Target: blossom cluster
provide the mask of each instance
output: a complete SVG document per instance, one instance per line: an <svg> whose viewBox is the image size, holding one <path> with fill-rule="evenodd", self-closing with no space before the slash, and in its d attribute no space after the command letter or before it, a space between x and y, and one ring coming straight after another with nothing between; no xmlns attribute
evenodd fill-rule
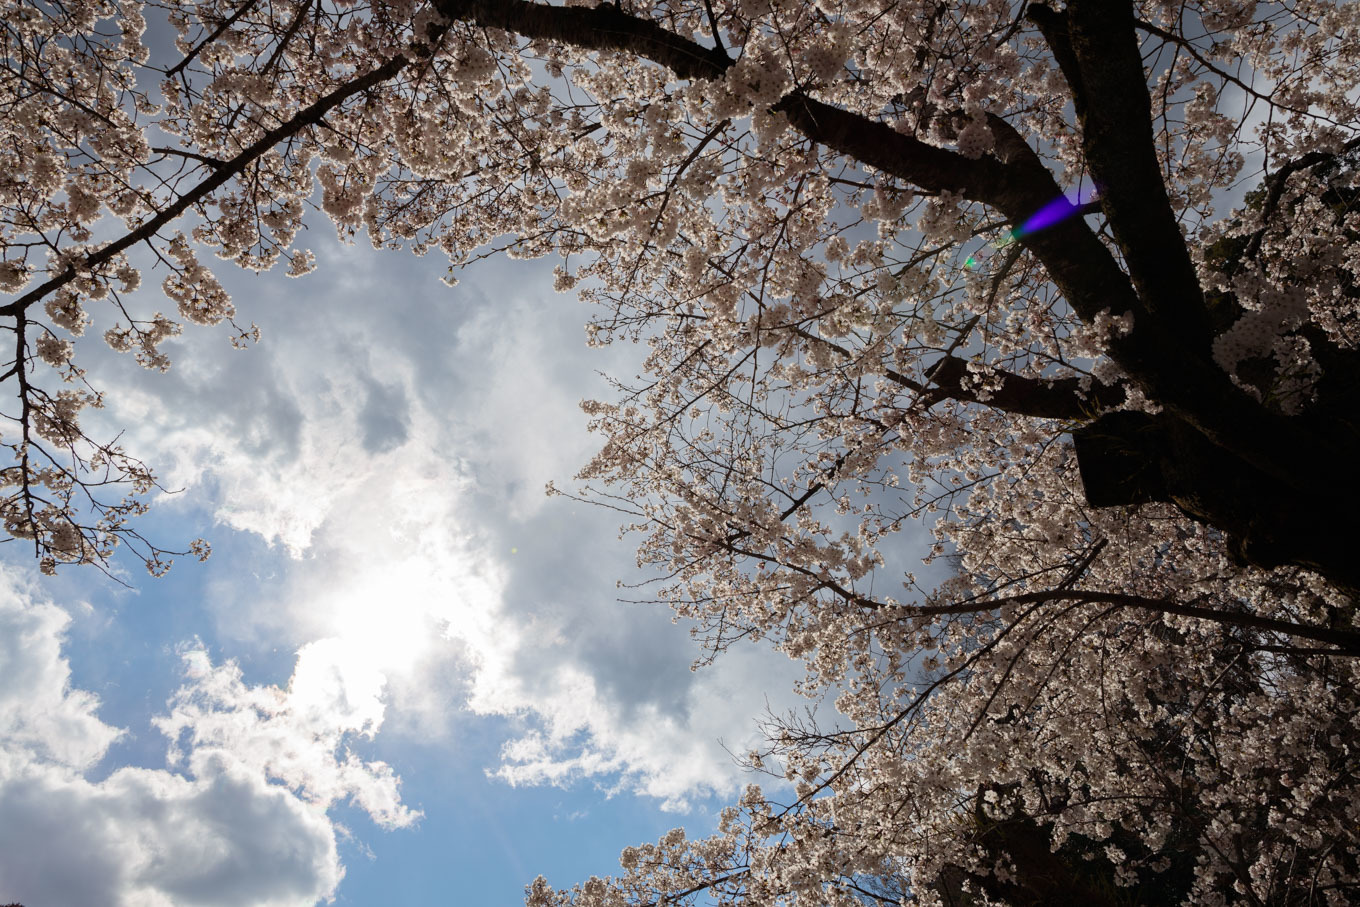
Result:
<svg viewBox="0 0 1360 907"><path fill-rule="evenodd" d="M807 666L800 690L832 701L844 723L776 722L752 765L773 774L773 794L753 788L704 842L677 835L625 852L622 875L562 891L535 882L530 903L598 905L692 899L833 904L1026 900L1043 876L1206 904L1332 899L1360 882L1355 659L1338 655L1357 631L1345 560L1292 501L1313 470L1350 470L1359 293L1360 4L1309 0L1283 7L1230 0L1135 3L1128 18L1090 15L1091 5L857 0L630 0L552 4L189 0L152 8L177 34L165 59L150 60L140 3L86 0L50 5L0 0L0 282L17 349L5 375L21 403L5 430L4 527L36 548L42 566L104 560L125 541L157 572L168 562L129 525L155 481L143 465L84 434L78 413L100 401L72 360L73 341L101 311L114 321L103 340L155 370L171 365L160 346L186 323L230 326L237 344L252 339L207 260L304 275L316 260L294 244L309 208L330 219L342 239L447 256L450 273L490 254L562 257L553 284L593 302L592 343L646 342L645 378L586 408L602 445L580 479L631 510L640 564L665 578L656 597L695 626L713 658L738 637L764 640ZM156 263L173 316L142 302L139 249ZM1103 462L1087 443L1110 424L1144 426ZM1093 507L1092 476L1113 461L1123 504ZM1117 86L1079 78L1083 54L1105 40L1101 77ZM107 504L81 491L121 483L130 496ZM1243 184L1261 186L1236 212L1218 211ZM1024 229L1062 196L1063 219Z"/></svg>

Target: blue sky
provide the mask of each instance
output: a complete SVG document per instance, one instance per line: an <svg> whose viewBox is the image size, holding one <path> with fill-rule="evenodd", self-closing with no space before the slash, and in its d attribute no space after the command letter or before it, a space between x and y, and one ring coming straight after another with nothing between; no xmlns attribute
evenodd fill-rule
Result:
<svg viewBox="0 0 1360 907"><path fill-rule="evenodd" d="M139 528L169 548L204 535L215 549L205 565L186 557L161 581L125 562L124 587L88 568L43 580L19 543L0 547L0 793L0 900L28 904L312 904L514 904L537 873L562 886L614 870L619 850L683 824L693 835L711 830L717 810L748 780L729 756L753 743L762 711L791 709L794 666L776 652L745 648L694 674L695 644L662 608L620 604L616 581L640 581L629 541L617 538L617 515L543 493L548 480L564 488L594 448L578 401L609 393L598 372L632 375L638 351L585 346L586 307L550 291L552 262L488 260L445 288L442 262L339 245L323 223L300 239L317 252L321 269L301 281L218 268L245 323L258 322L264 340L245 352L230 349L225 332L190 328L170 348L172 371L155 375L102 346L98 322L77 345L77 359L109 399L100 419L180 493L160 498ZM140 304L163 309L153 271Z"/></svg>

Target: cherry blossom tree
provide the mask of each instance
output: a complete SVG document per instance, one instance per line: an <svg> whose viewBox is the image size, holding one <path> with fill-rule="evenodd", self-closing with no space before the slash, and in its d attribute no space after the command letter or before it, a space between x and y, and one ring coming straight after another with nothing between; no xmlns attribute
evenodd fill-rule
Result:
<svg viewBox="0 0 1360 907"><path fill-rule="evenodd" d="M180 324L228 325L234 344L253 340L205 259L305 275L315 260L294 242L309 207L319 207L343 237L447 257L450 276L484 255L562 256L556 286L597 302L593 341L650 343L645 375L586 407L604 442L580 493L628 512L642 563L662 576L656 596L694 624L713 658L738 639L763 639L807 663L806 693L829 698L835 718L772 718L769 747L748 760L788 785L747 791L714 838L692 842L679 833L624 854L622 875L561 892L535 882L530 903L812 902L1039 903L1075 892L1086 902L1346 903L1360 883L1356 600L1360 579L1351 524L1359 510L1360 274L1360 5L1326 0L1018 3L999 0L640 0L560 6L523 0L168 0L162 3L4 2L0 167L0 316L12 334L3 521L9 534L33 544L43 566L105 561L124 540L158 572L167 561L130 523L155 485L147 466L80 429L80 411L103 400L72 356L97 307L109 345L160 371ZM921 521L955 571L942 585L918 584L903 532ZM135 291L149 270L177 311L147 312ZM143 37L148 16L177 36L154 54Z"/></svg>

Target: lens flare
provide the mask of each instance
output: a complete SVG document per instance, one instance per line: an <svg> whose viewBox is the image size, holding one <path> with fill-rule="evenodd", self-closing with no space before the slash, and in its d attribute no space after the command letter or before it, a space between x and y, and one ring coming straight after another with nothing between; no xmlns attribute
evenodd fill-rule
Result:
<svg viewBox="0 0 1360 907"><path fill-rule="evenodd" d="M1043 206L1018 227L1006 232L1000 239L991 244L994 248L1001 249L1023 238L1053 226L1081 213L1083 206L1095 200L1097 193L1096 187L1083 187L1078 191L1076 201L1070 201L1065 195L1057 197ZM980 262L975 254L970 254L964 262L964 266L970 269L976 268Z"/></svg>
<svg viewBox="0 0 1360 907"><path fill-rule="evenodd" d="M1013 241L1051 227L1081 212L1082 207L1095 199L1097 193L1096 188L1087 186L1078 190L1075 202L1070 200L1065 196L1060 196L1043 206L1019 227L1010 232L1009 239Z"/></svg>

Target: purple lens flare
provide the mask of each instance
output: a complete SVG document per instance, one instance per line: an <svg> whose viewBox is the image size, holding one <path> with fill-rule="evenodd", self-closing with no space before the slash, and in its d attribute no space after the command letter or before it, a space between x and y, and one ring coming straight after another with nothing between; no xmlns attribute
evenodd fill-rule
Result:
<svg viewBox="0 0 1360 907"><path fill-rule="evenodd" d="M1020 239L1056 225L1081 212L1083 206L1096 199L1097 187L1087 186L1078 190L1076 202L1069 200L1065 195L1061 195L1043 206L1018 227L1009 231L998 241L992 245L998 249L1003 248ZM964 263L967 268L974 268L979 264L978 257L974 254L968 256Z"/></svg>
<svg viewBox="0 0 1360 907"><path fill-rule="evenodd" d="M1017 239L1052 226L1072 216L1079 208L1068 200L1065 196L1060 196L1043 207L1017 229L1012 231L1012 239Z"/></svg>
<svg viewBox="0 0 1360 907"><path fill-rule="evenodd" d="M1042 207L1020 226L1010 232L1009 240L1012 241L1051 227L1079 213L1082 207L1095 199L1097 194L1097 186L1084 186L1078 189L1075 201L1070 201L1065 195L1061 195Z"/></svg>

